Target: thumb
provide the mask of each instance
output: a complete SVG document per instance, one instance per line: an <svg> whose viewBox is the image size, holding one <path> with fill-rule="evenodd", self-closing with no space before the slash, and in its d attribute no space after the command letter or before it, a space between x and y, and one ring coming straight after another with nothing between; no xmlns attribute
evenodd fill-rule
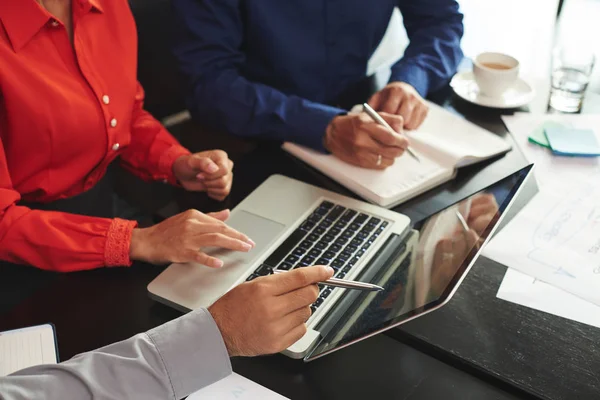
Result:
<svg viewBox="0 0 600 400"><path fill-rule="evenodd" d="M373 109L378 110L381 104L382 95L381 93L383 92L379 91L372 95L368 102L369 106L371 106Z"/></svg>
<svg viewBox="0 0 600 400"><path fill-rule="evenodd" d="M218 212L210 213L206 214L211 217L224 222L225 221L229 218L230 214L230 210L228 209L223 210Z"/></svg>
<svg viewBox="0 0 600 400"><path fill-rule="evenodd" d="M219 166L212 160L210 158L198 156L190 157L189 166L196 171L201 171L210 174L217 172L219 170Z"/></svg>

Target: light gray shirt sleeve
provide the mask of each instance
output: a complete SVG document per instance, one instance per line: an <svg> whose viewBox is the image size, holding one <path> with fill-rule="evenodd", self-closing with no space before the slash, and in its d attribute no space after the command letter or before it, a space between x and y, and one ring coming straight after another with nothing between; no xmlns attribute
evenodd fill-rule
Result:
<svg viewBox="0 0 600 400"><path fill-rule="evenodd" d="M58 399L62 400L69 399L180 399L227 376L232 372L229 357L218 327L207 310L199 309L147 332L91 352L80 354L65 362L55 365L43 365L25 369L5 377L0 377L0 400Z"/></svg>

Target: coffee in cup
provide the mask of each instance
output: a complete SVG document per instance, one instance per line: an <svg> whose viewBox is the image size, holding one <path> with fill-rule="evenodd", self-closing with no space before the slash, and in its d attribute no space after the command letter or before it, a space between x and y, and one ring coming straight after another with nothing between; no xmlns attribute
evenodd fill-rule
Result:
<svg viewBox="0 0 600 400"><path fill-rule="evenodd" d="M490 97L499 97L517 80L519 72L519 61L510 56L501 53L487 52L481 54L475 58L473 65L473 73L481 94Z"/></svg>

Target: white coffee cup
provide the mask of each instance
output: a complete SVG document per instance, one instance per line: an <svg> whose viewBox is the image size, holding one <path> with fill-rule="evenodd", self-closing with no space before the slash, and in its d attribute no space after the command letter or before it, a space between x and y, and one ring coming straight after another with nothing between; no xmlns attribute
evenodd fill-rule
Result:
<svg viewBox="0 0 600 400"><path fill-rule="evenodd" d="M491 52L486 52L477 56L473 64L473 73L481 94L490 97L499 97L517 80L519 73L519 63L517 59L506 54Z"/></svg>

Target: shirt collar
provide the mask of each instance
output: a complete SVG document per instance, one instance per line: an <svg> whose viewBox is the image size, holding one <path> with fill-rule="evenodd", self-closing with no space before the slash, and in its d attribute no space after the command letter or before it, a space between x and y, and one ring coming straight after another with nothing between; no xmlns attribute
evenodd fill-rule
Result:
<svg viewBox="0 0 600 400"><path fill-rule="evenodd" d="M103 0L75 0L73 1L78 1L84 10L88 10L87 9L89 6L91 10L96 11L102 13L104 12L102 4Z"/></svg>
<svg viewBox="0 0 600 400"><path fill-rule="evenodd" d="M26 45L41 29L46 24L53 18L52 15L34 0L22 0L6 1L2 0L0 3L0 19L7 33L14 51L17 51ZM85 12L94 11L103 12L102 0L73 0L75 6L79 6Z"/></svg>

